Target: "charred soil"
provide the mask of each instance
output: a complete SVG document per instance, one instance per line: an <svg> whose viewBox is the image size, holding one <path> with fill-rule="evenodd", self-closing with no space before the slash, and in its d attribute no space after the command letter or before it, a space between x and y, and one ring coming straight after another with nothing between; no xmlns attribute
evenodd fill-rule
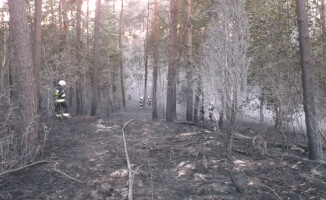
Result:
<svg viewBox="0 0 326 200"><path fill-rule="evenodd" d="M194 200L213 199L326 199L326 164L322 162L315 162L307 160L307 151L288 145L283 149L267 142L267 151L261 151L253 146L253 139L256 131L249 131L250 127L243 127L235 134L233 155L234 167L234 174L245 192L241 194L237 193L229 178L227 171L225 149L225 135L219 131L175 123L166 123L162 121L153 122L149 120L149 112L133 114L121 114L113 115L109 118L102 118L86 116L75 116L68 120L55 121L52 126L43 152L43 159L50 162L31 166L0 177L0 199L29 200L43 199L92 200L100 199L115 200L127 199L128 191L128 172L122 137L122 127L130 119L135 119L126 126L125 131L128 151L134 175L133 192L134 199Z"/></svg>

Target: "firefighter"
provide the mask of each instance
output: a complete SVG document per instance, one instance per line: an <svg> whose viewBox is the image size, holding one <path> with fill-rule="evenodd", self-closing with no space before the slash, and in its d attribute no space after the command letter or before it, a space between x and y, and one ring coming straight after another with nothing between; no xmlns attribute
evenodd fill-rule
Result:
<svg viewBox="0 0 326 200"><path fill-rule="evenodd" d="M211 101L208 107L208 112L209 114L208 119L211 123L212 122L213 116L213 111L215 107L214 108L214 103L215 102Z"/></svg>
<svg viewBox="0 0 326 200"><path fill-rule="evenodd" d="M150 109L152 106L152 100L151 96L148 96L147 100L147 104Z"/></svg>
<svg viewBox="0 0 326 200"><path fill-rule="evenodd" d="M139 103L140 107L140 109L143 109L143 105L144 101L143 103L143 97L140 97Z"/></svg>
<svg viewBox="0 0 326 200"><path fill-rule="evenodd" d="M204 118L205 112L204 107L205 106L201 105L199 113L199 117L200 123L204 123L205 117Z"/></svg>
<svg viewBox="0 0 326 200"><path fill-rule="evenodd" d="M65 100L66 94L64 90L64 85L65 87L66 83L64 80L60 80L57 87L55 91L55 104L56 118L60 119L65 118L69 118L70 116L68 112L68 107Z"/></svg>

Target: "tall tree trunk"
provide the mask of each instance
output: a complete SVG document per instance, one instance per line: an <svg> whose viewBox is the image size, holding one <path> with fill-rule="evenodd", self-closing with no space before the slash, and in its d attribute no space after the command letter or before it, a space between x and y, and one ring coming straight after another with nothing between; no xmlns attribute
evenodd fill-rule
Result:
<svg viewBox="0 0 326 200"><path fill-rule="evenodd" d="M282 117L281 111L282 112L281 102L277 99L278 100L275 100L274 104L275 118L275 122L274 126L277 131L281 131Z"/></svg>
<svg viewBox="0 0 326 200"><path fill-rule="evenodd" d="M176 108L175 100L176 94L176 63L177 45L177 12L178 14L177 7L177 0L170 0L170 34L169 51L168 72L167 96L166 107L166 121L169 122L173 122L174 120Z"/></svg>
<svg viewBox="0 0 326 200"><path fill-rule="evenodd" d="M8 45L8 38L10 38L8 29L7 24L4 23L3 26L1 26L2 29L6 29L3 32L2 43L3 41L3 47L2 62L0 72L1 72L0 79L0 93L2 94L4 90L4 80L5 68L8 62L7 63L8 57L8 53L10 56L10 44ZM1 20L3 20L4 16L3 15L0 19Z"/></svg>
<svg viewBox="0 0 326 200"><path fill-rule="evenodd" d="M63 29L61 31L60 35L60 39L59 52L61 53L64 49L66 44L66 40L68 31L68 16L66 10L67 4L66 0L60 0L61 5L61 9L63 24Z"/></svg>
<svg viewBox="0 0 326 200"><path fill-rule="evenodd" d="M35 80L33 74L33 65L32 50L30 40L30 31L28 26L25 3L19 0L8 0L12 34L13 38L13 43L15 58L20 58L14 62L17 71L19 94L19 103L20 107L19 112L21 119L21 131L22 135L21 137L22 151L23 155L27 156L27 159L31 158L35 155L39 143L37 125L37 101L35 97L35 93L36 89Z"/></svg>
<svg viewBox="0 0 326 200"><path fill-rule="evenodd" d="M158 41L159 37L158 28L158 4L157 0L155 0L154 9L154 50L153 54L154 58L153 74L152 97L152 118L153 120L157 120L158 116L157 111L157 85L158 67Z"/></svg>
<svg viewBox="0 0 326 200"><path fill-rule="evenodd" d="M236 114L238 109L237 100L237 89L234 89L233 94L233 98L232 105L228 106L230 111L230 117L228 121L227 134L227 139L226 143L227 151L227 161L228 173L233 184L236 188L236 189L239 193L243 193L244 191L239 184L233 172L234 165L232 157L233 140L233 136L236 129L235 124L236 118Z"/></svg>
<svg viewBox="0 0 326 200"><path fill-rule="evenodd" d="M55 16L53 1L55 0L50 0L50 7L51 19L52 23L56 23L56 14ZM60 6L61 6L59 2L59 9L60 11ZM59 14L60 16L60 13Z"/></svg>
<svg viewBox="0 0 326 200"><path fill-rule="evenodd" d="M177 99L177 85L179 77L178 64L179 64L180 56L179 56L175 58L175 66L174 64L175 69L175 73L174 77L175 83L173 99L173 116L175 120L177 115L176 111ZM175 55L177 55L178 49L178 30L177 32L178 27L178 23L180 12L179 13L180 0L175 0L175 6L176 4L175 11L175 47Z"/></svg>
<svg viewBox="0 0 326 200"><path fill-rule="evenodd" d="M3 40L0 42L3 42L3 52L1 64L0 71L0 94L4 93L3 92L4 80L3 82L4 76L4 70L6 63L6 50L7 52L6 43L6 32L4 32L3 35Z"/></svg>
<svg viewBox="0 0 326 200"><path fill-rule="evenodd" d="M259 104L260 114L260 124L263 124L264 122L264 107L265 95L263 90L262 88L260 99L259 97L260 106Z"/></svg>
<svg viewBox="0 0 326 200"><path fill-rule="evenodd" d="M113 13L115 13L115 0L113 0L112 5Z"/></svg>
<svg viewBox="0 0 326 200"><path fill-rule="evenodd" d="M33 24L33 18L32 9L31 0L25 0L26 5L27 9L27 21L29 26L30 32L30 33L34 32L33 27L34 29ZM33 38L32 36L31 38Z"/></svg>
<svg viewBox="0 0 326 200"><path fill-rule="evenodd" d="M91 0L87 0L87 6L86 17L87 15L86 26L87 26L86 28L86 32L87 38L86 36L86 41L87 45L86 43L87 53L89 52L89 36L88 38L89 34L89 1Z"/></svg>
<svg viewBox="0 0 326 200"><path fill-rule="evenodd" d="M197 86L197 91L195 97L194 112L193 116L194 114L194 121L195 125L199 126L199 122L200 122L199 118L200 102L200 97L202 93L202 89L201 78L199 74Z"/></svg>
<svg viewBox="0 0 326 200"><path fill-rule="evenodd" d="M10 43L9 48L10 46L9 55L10 53L9 58L9 75L8 75L10 91L9 93L10 97L10 100L14 102L14 101L18 99L17 96L17 84L15 84L15 80L17 80L16 75L17 74L15 68L18 65L14 62L17 62L18 60L14 51L13 34L11 21L10 20L9 31ZM17 103L16 101L15 104Z"/></svg>
<svg viewBox="0 0 326 200"><path fill-rule="evenodd" d="M320 136L317 130L317 124L316 113L314 92L313 69L312 70L313 62L311 52L311 44L309 36L308 23L308 19L305 0L296 0L296 11L298 23L299 36L299 40L301 60L302 77L304 106L306 125L308 140L309 158L313 160L317 160L321 159L322 155L322 148Z"/></svg>
<svg viewBox="0 0 326 200"><path fill-rule="evenodd" d="M33 53L34 59L33 58L34 64L34 71L36 90L36 97L38 105L38 108L41 109L41 105L40 86L40 72L41 56L42 28L41 24L42 20L42 1L40 0L35 0L35 10L34 29L34 49Z"/></svg>
<svg viewBox="0 0 326 200"><path fill-rule="evenodd" d="M125 110L126 106L125 101L125 96L124 79L123 61L122 44L122 28L123 10L123 0L121 0L121 10L120 14L119 29L119 41L120 59L120 63L119 61L120 67L120 81L121 89L122 101L122 105Z"/></svg>
<svg viewBox="0 0 326 200"><path fill-rule="evenodd" d="M146 39L145 46L145 69L144 86L144 102L143 106L146 107L147 97L147 88L148 66L148 46L149 38L148 40L149 20L149 11L150 7L149 4L149 0L148 0L147 7L147 11L146 28L146 37L145 41Z"/></svg>
<svg viewBox="0 0 326 200"><path fill-rule="evenodd" d="M187 101L186 120L188 121L192 121L193 119L193 72L194 65L192 51L192 11L191 13L192 6L192 2L191 0L187 0L187 35L188 33L187 42L187 58L188 62L187 69Z"/></svg>
<svg viewBox="0 0 326 200"><path fill-rule="evenodd" d="M76 53L75 55L78 67L78 77L79 79L77 83L76 90L76 100L77 110L77 114L79 114L83 113L83 97L82 93L83 89L82 90L83 82L83 73L81 73L82 69L81 68L81 62L82 58L81 53L81 16L82 12L81 9L83 2L83 0L77 0L77 5L76 24L76 41L75 45ZM88 32L88 27L87 30Z"/></svg>
<svg viewBox="0 0 326 200"><path fill-rule="evenodd" d="M101 0L97 0L96 3L95 17L94 34L94 63L92 77L92 100L91 115L95 116L97 111L98 90L98 79L99 51L99 38L100 18L100 12Z"/></svg>
<svg viewBox="0 0 326 200"><path fill-rule="evenodd" d="M322 31L324 35L326 34L326 30L325 19L325 4L324 0L321 0L321 2L320 15L322 26Z"/></svg>

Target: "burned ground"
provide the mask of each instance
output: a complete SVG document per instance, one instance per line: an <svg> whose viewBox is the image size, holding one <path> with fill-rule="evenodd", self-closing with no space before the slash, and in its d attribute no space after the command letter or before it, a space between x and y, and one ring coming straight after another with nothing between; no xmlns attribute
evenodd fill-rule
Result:
<svg viewBox="0 0 326 200"><path fill-rule="evenodd" d="M267 152L262 152L253 147L252 140L255 135L253 124L240 126L240 131L235 135L233 156L235 175L239 183L245 190L244 194L237 193L229 178L227 171L225 151L225 136L218 131L175 123L167 123L163 121L153 122L149 120L149 113L136 113L134 114L117 114L107 118L84 116L75 116L70 119L53 122L43 153L43 159L51 162L38 164L0 177L0 199L34 199L76 199L80 200L95 199L121 200L127 199L128 191L128 173L121 129L128 120L133 119L126 127L125 131L128 151L134 174L134 186L133 195L134 199L164 199L169 200L190 199L194 200L211 199L326 199L326 164L314 162L307 160L307 154L304 150L288 146L284 149L267 144Z"/></svg>

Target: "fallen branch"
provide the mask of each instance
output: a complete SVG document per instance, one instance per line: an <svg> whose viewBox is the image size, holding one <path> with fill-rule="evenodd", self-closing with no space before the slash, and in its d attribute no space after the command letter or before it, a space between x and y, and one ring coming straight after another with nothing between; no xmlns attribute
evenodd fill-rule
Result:
<svg viewBox="0 0 326 200"><path fill-rule="evenodd" d="M63 172L58 169L56 169L56 164L53 170L54 171L63 175L77 182L82 183L83 183L83 182L75 178L70 176Z"/></svg>
<svg viewBox="0 0 326 200"><path fill-rule="evenodd" d="M129 185L128 200L132 200L133 198L132 194L133 192L133 175L130 162L128 154L126 142L124 128L132 121L134 120L132 119L130 120L124 124L123 129L122 127L122 131L124 146L125 153L126 155L127 165L129 173Z"/></svg>
<svg viewBox="0 0 326 200"><path fill-rule="evenodd" d="M38 164L47 163L53 162L54 161L50 161L42 160L43 161L38 161L24 166L14 169L2 172L1 174L0 172L0 177L4 175L5 174L6 174L19 171L20 170L25 169L25 168L33 166Z"/></svg>
<svg viewBox="0 0 326 200"><path fill-rule="evenodd" d="M149 160L148 163L150 170L151 184L151 194L152 200L154 199L153 196L154 196L153 185L152 169Z"/></svg>

